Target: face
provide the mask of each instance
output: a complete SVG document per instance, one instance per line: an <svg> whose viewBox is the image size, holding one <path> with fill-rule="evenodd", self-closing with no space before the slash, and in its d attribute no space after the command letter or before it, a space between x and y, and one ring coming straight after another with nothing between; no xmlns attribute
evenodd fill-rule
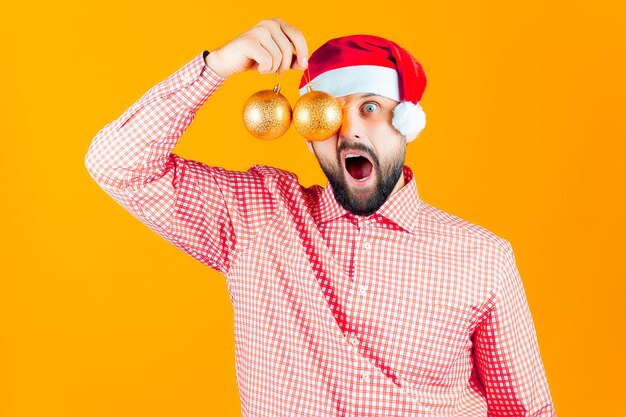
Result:
<svg viewBox="0 0 626 417"><path fill-rule="evenodd" d="M343 110L342 124L338 133L323 142L308 142L331 185L338 203L347 210L357 215L368 216L378 210L391 194L397 191L404 185L403 170L405 157L406 139L392 125L393 110L399 102L384 97L370 94L353 94L338 98Z"/></svg>

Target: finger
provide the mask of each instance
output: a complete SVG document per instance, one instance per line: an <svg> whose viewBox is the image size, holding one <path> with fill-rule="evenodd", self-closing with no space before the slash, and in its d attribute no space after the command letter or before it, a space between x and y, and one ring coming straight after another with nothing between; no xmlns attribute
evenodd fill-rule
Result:
<svg viewBox="0 0 626 417"><path fill-rule="evenodd" d="M281 53L281 60L280 65L277 71L279 74L284 72L292 66L292 61L297 60L294 56L294 47L290 40L281 30L271 32L274 41L278 46Z"/></svg>
<svg viewBox="0 0 626 417"><path fill-rule="evenodd" d="M296 28L279 19L275 19L280 26L283 33L289 38L295 49L295 53L298 58L292 65L292 68L300 70L306 69L308 65L308 58L309 52L306 40L302 32Z"/></svg>
<svg viewBox="0 0 626 417"><path fill-rule="evenodd" d="M263 46L257 39L252 45L250 45L244 53L247 58L252 60L257 63L256 68L261 73L267 73L271 72L272 66L272 55Z"/></svg>
<svg viewBox="0 0 626 417"><path fill-rule="evenodd" d="M258 34L258 39L260 46L266 50L270 54L271 58L271 64L268 73L273 73L277 72L281 64L283 57L283 55L279 45L275 41L271 31L264 28Z"/></svg>

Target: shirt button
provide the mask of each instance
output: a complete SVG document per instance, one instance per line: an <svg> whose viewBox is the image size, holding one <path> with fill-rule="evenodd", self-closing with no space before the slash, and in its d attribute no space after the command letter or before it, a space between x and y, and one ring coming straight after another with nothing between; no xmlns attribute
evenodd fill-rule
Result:
<svg viewBox="0 0 626 417"><path fill-rule="evenodd" d="M367 287L364 285L359 285L358 287L358 291L360 295L365 295L367 291Z"/></svg>
<svg viewBox="0 0 626 417"><path fill-rule="evenodd" d="M350 342L353 346L357 346L359 342L357 337L353 336L350 340Z"/></svg>
<svg viewBox="0 0 626 417"><path fill-rule="evenodd" d="M361 374L361 380L364 382L369 382L370 378L370 373L367 371L363 371Z"/></svg>
<svg viewBox="0 0 626 417"><path fill-rule="evenodd" d="M367 242L365 244L364 242L363 248L367 250L370 250L372 247L371 243Z"/></svg>

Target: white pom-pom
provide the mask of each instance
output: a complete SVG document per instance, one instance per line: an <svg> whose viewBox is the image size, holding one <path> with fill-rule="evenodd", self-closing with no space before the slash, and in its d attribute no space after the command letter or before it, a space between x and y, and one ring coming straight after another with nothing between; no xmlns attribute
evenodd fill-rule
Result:
<svg viewBox="0 0 626 417"><path fill-rule="evenodd" d="M425 113L419 103L415 104L407 101L403 101L395 107L393 111L394 113L392 121L394 128L407 138L407 142L414 140L425 127L426 119Z"/></svg>

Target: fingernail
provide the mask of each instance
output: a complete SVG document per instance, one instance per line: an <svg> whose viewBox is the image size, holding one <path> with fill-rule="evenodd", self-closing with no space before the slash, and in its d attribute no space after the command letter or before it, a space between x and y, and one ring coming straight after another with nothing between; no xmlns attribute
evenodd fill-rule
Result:
<svg viewBox="0 0 626 417"><path fill-rule="evenodd" d="M301 57L300 60L301 65L305 67L307 66L307 57L305 56L303 57Z"/></svg>

